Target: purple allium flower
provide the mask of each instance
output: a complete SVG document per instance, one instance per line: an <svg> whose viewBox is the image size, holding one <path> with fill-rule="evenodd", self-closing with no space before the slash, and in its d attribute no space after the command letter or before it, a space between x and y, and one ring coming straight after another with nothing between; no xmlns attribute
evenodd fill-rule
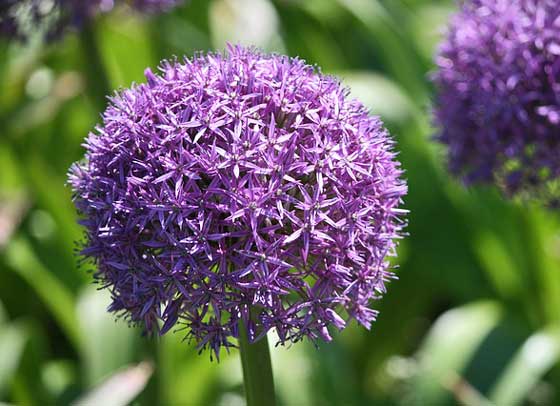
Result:
<svg viewBox="0 0 560 406"><path fill-rule="evenodd" d="M39 29L46 31L48 38L56 37L69 27L79 28L98 13L112 10L116 4L125 3L142 12L159 12L166 11L183 2L183 0L63 0L0 0L0 34L12 39L25 40L29 33L35 32Z"/></svg>
<svg viewBox="0 0 560 406"><path fill-rule="evenodd" d="M544 198L551 198L560 172L560 2L556 0L471 0L462 2L461 9L452 19L446 38L440 48L437 60L438 69L434 78L438 91L436 110L436 121L441 130L439 140L449 146L449 164L451 172L461 177L467 182L497 182L509 194L532 192L543 193Z"/></svg>
<svg viewBox="0 0 560 406"><path fill-rule="evenodd" d="M18 28L16 22L15 17L10 14L11 11L18 0L5 0L0 3L0 34L11 37L16 37L18 33Z"/></svg>
<svg viewBox="0 0 560 406"><path fill-rule="evenodd" d="M275 55L267 55L240 47L229 47L225 54L200 55L183 63L162 62L160 76L145 70L147 82L116 94L103 116L103 124L86 139L86 162L72 166L69 174L75 202L88 233L84 255L93 259L98 268L95 277L112 292L111 311L123 314L132 322L143 324L147 331L165 333L177 323L185 324L201 349L208 347L218 356L221 347L231 347L230 337L238 337L238 320L245 320L251 342L260 339L269 329L276 329L281 343L307 338L330 340L329 325L342 330L350 318L369 328L377 313L368 306L385 292L385 284L392 276L387 257L395 254L396 242L404 225L400 203L407 190L392 148L394 143L378 118L372 117L361 103L348 97L348 91L334 78L322 75L301 60Z"/></svg>

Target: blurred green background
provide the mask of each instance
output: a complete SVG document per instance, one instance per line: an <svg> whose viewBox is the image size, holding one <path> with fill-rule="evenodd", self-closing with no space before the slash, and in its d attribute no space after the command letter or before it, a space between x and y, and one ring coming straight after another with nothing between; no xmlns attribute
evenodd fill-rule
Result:
<svg viewBox="0 0 560 406"><path fill-rule="evenodd" d="M560 220L558 214L503 201L493 188L465 189L446 174L444 150L431 141L430 108L434 93L428 79L436 46L454 3L450 0L193 0L167 14L146 18L122 8L96 19L94 33L112 89L143 80L144 67L156 67L160 59L191 54L197 50L222 49L226 42L242 43L301 57L328 73L339 75L352 92L382 117L396 138L409 184L409 234L398 251L399 280L391 283L386 297L374 305L382 312L370 332L353 324L330 343L316 349L308 343L272 349L278 397L281 405L333 405L558 404L560 398ZM109 297L90 283L91 276L75 256L75 241L81 237L65 176L68 166L84 154L80 143L99 118L99 83L93 78L80 35L71 32L60 41L44 46L36 40L25 46L0 41L0 401L24 405L69 404L78 399L89 404L200 405L244 405L238 351L225 355L220 363L210 362L208 354L198 355L192 345L182 341L185 332L169 333L157 342L143 339L138 332L105 312Z"/></svg>

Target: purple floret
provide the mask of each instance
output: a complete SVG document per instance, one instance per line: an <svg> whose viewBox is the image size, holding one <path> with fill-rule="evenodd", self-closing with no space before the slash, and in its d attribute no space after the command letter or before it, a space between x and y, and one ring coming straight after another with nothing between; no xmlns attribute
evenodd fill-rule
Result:
<svg viewBox="0 0 560 406"><path fill-rule="evenodd" d="M560 2L556 0L472 0L462 2L460 11L452 18L445 41L441 45L436 61L438 68L434 78L438 92L435 111L436 122L440 129L439 140L448 146L450 171L468 182L497 183L510 195L538 193L548 200L555 198L560 170Z"/></svg>
<svg viewBox="0 0 560 406"><path fill-rule="evenodd" d="M229 47L226 53L201 55L183 62L162 62L159 76L146 69L147 82L117 93L103 117L103 124L86 138L86 162L75 164L69 172L75 203L88 234L83 253L97 264L96 279L113 293L110 311L119 313L148 331L163 334L177 324L185 325L200 349L209 348L218 356L221 347L231 348L241 318L247 324L251 342L275 328L281 342L321 338L330 342L329 326L342 330L351 318L369 329L378 312L369 308L371 300L381 298L387 281L393 277L387 258L393 255L403 227L405 210L399 208L407 189L393 147L394 143L379 118L370 115L360 102L350 99L347 91L335 78L322 75L301 60L277 55L268 55L240 47Z"/></svg>

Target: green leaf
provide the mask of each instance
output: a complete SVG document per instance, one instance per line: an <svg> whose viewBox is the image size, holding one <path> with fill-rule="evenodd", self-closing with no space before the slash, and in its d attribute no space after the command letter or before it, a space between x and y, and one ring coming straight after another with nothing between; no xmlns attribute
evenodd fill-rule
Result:
<svg viewBox="0 0 560 406"><path fill-rule="evenodd" d="M114 89L123 86L127 87L134 81L140 83L146 81L143 74L145 67L154 65L158 62L150 40L150 32L147 26L141 23L140 19L123 10L108 15L106 19L99 21L98 37L100 49L108 75L111 80L110 84Z"/></svg>
<svg viewBox="0 0 560 406"><path fill-rule="evenodd" d="M55 235L60 250L56 252L60 257L61 268L51 269L53 273L67 281L72 281L72 286L78 285L88 280L88 275L84 272L76 272L76 258L73 253L74 243L82 237L82 230L76 220L75 209L72 203L70 188L65 187L65 178L56 172L48 162L36 152L32 153L20 152L19 156L34 200L38 208L45 210L52 217L56 224L56 231Z"/></svg>
<svg viewBox="0 0 560 406"><path fill-rule="evenodd" d="M439 42L444 32L450 15L455 9L448 4L433 4L429 3L421 7L415 12L410 21L411 25L410 30L410 37L415 43L416 47L421 53L426 60L432 60Z"/></svg>
<svg viewBox="0 0 560 406"><path fill-rule="evenodd" d="M426 102L426 87L423 70L417 61L415 50L408 41L398 22L394 20L384 7L378 0L337 0L340 4L353 14L356 19L362 23L371 34L370 38L377 54L387 72L393 76L421 106Z"/></svg>
<svg viewBox="0 0 560 406"><path fill-rule="evenodd" d="M209 14L212 40L213 44L216 48L223 48L227 43L257 46L270 50L282 51L284 47L279 32L279 20L275 9L269 0L236 1L234 0L217 0L212 3Z"/></svg>
<svg viewBox="0 0 560 406"><path fill-rule="evenodd" d="M145 387L153 371L153 366L146 362L125 369L114 374L100 385L71 404L82 406L95 406L99 405L112 406L125 406L131 403L142 391Z"/></svg>
<svg viewBox="0 0 560 406"><path fill-rule="evenodd" d="M76 365L73 361L65 359L57 359L55 360L50 360L43 363L41 371L41 381L49 395L54 399L60 399L64 392L79 380Z"/></svg>
<svg viewBox="0 0 560 406"><path fill-rule="evenodd" d="M312 399L312 394L313 390L316 386L311 380L311 376L313 368L311 357L318 361L323 354L319 353L311 344L303 342L289 348L273 345L277 340L275 336L270 337L270 348L275 384L278 398L284 401L279 403L293 405L308 405L313 404ZM348 371L345 367L344 372Z"/></svg>
<svg viewBox="0 0 560 406"><path fill-rule="evenodd" d="M10 386L10 399L14 404L39 405L55 404L55 398L45 389L42 373L42 367L52 353L52 344L54 340L49 342L49 337L52 337L52 322L47 325L43 326L36 322L37 318L33 318L28 315L24 320L27 333L27 341L16 372ZM55 340L67 347L65 340ZM56 331L57 339L60 335Z"/></svg>
<svg viewBox="0 0 560 406"><path fill-rule="evenodd" d="M0 189L2 193L0 197L5 198L9 191L10 192L17 191L21 186L21 175L15 158L11 152L11 148L8 146L0 143L0 170L2 174L0 178Z"/></svg>
<svg viewBox="0 0 560 406"><path fill-rule="evenodd" d="M5 255L8 266L10 267L28 283L45 304L66 335L69 340L78 351L81 347L81 333L77 321L74 305L74 297L60 281L47 269L43 265L34 254L27 240L22 236L11 241L5 251Z"/></svg>
<svg viewBox="0 0 560 406"><path fill-rule="evenodd" d="M8 320L8 316L6 312L5 308L2 302L0 300L0 327Z"/></svg>
<svg viewBox="0 0 560 406"><path fill-rule="evenodd" d="M503 240L497 237L494 233L488 232L482 232L475 241L475 248L487 274L497 291L505 298L509 299L520 294L524 283L521 279L522 274L514 260L508 251L508 248Z"/></svg>
<svg viewBox="0 0 560 406"><path fill-rule="evenodd" d="M210 363L208 354L199 355L193 343L189 343L184 340L184 332L170 332L161 337L160 346L160 356L158 364L160 378L165 384L162 395L164 404L209 404L214 403L219 394L218 388L222 380L218 373L222 372L227 373L227 378L235 379L235 383L241 382L241 373L240 364L236 352L234 357L225 355L220 361L219 367L215 367ZM233 364L236 374L229 369Z"/></svg>
<svg viewBox="0 0 560 406"><path fill-rule="evenodd" d="M406 94L399 85L382 75L371 72L355 72L339 72L338 75L343 79L343 84L349 86L351 93L351 97L359 100L370 109L372 113L380 116L389 121L396 122L403 122L412 116L414 110L414 106Z"/></svg>
<svg viewBox="0 0 560 406"><path fill-rule="evenodd" d="M83 344L81 354L86 376L86 383L91 386L97 384L103 379L114 371L132 362L134 358L134 352L137 345L136 337L140 335L139 331L128 327L126 323L122 320L115 321L115 316L108 313L107 308L110 302L109 293L104 290L96 290L93 286L89 286L79 296L76 310L79 321L79 326L83 334Z"/></svg>
<svg viewBox="0 0 560 406"><path fill-rule="evenodd" d="M413 382L415 393L420 397L423 404L441 404L447 393L449 386L453 386L471 358L492 329L499 323L501 312L498 303L484 301L471 304L448 311L439 317L429 332L418 353L419 361L419 371Z"/></svg>
<svg viewBox="0 0 560 406"><path fill-rule="evenodd" d="M15 373L20 362L27 340L28 333L24 325L17 323L13 323L8 325L3 325L0 331L0 397L1 399Z"/></svg>
<svg viewBox="0 0 560 406"><path fill-rule="evenodd" d="M534 306L540 308L542 318L539 320L543 325L556 324L560 322L560 260L557 240L560 223L553 214L543 210L528 209L523 212L521 217L522 223L521 234L523 238L524 249L527 257L526 274L534 280L534 288L531 292Z"/></svg>
<svg viewBox="0 0 560 406"><path fill-rule="evenodd" d="M522 404L530 391L540 379L558 360L560 356L560 330L557 328L540 331L534 334L528 338L510 362L490 393L490 400L497 405L515 405Z"/></svg>

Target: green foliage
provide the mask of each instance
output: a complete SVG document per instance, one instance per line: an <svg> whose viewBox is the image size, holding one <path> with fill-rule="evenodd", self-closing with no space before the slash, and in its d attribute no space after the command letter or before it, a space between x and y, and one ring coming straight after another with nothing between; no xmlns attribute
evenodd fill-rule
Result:
<svg viewBox="0 0 560 406"><path fill-rule="evenodd" d="M461 374L479 346L487 335L498 323L501 309L494 303L483 302L470 304L459 308L453 309L443 314L432 326L418 352L418 370L413 381L414 395L419 397L419 401L426 404L441 404L448 393L448 388L453 387L455 376Z"/></svg>
<svg viewBox="0 0 560 406"><path fill-rule="evenodd" d="M559 339L560 307L560 220L557 214L502 200L496 191L482 188L465 189L446 174L443 151L431 141L430 107L433 91L428 80L434 48L454 1L446 0L193 0L169 14L151 17L132 15L122 9L97 19L93 32L111 88L118 88L143 80L144 67L155 67L160 59L187 56L200 49L220 49L229 40L301 57L330 74L338 74L353 93L384 119L397 141L410 190L405 204L411 211L407 237L398 251L399 280L390 283L388 296L374 305L382 312L370 332L353 325L329 344L316 349L309 343L271 350L279 404L363 405L368 404L556 404L560 399ZM171 332L159 339L142 338L140 331L106 313L107 295L91 286L91 265L80 265L74 251L81 234L65 180L67 167L82 155L81 141L99 120L102 87L84 53L83 36L71 32L60 42L22 46L0 42L0 331L0 401L29 405L68 404L79 399L95 404L106 404L107 389L118 382L119 392L108 390L124 404L135 398L135 404L236 404L243 402L241 370L237 350L216 364L183 341L186 331Z"/></svg>
<svg viewBox="0 0 560 406"><path fill-rule="evenodd" d="M521 404L526 398L531 389L537 384L545 373L558 361L560 354L560 337L558 329L555 327L554 329L537 332L528 338L512 359L490 393L490 399L493 404Z"/></svg>

